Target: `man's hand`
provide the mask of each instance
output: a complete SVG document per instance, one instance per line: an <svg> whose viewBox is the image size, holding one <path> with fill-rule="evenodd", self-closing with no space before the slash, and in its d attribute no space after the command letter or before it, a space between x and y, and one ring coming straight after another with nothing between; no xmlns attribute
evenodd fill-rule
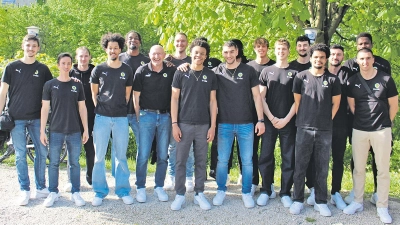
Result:
<svg viewBox="0 0 400 225"><path fill-rule="evenodd" d="M43 145L46 146L47 146L48 142L47 135L46 134L41 132L40 136L40 140Z"/></svg>
<svg viewBox="0 0 400 225"><path fill-rule="evenodd" d="M82 135L82 144L84 144L88 141L89 137L88 132L89 131L85 130Z"/></svg>
<svg viewBox="0 0 400 225"><path fill-rule="evenodd" d="M287 118L278 119L280 118L275 118L273 121L276 123L273 123L273 126L277 129L281 129L286 126L289 121L290 120L285 119Z"/></svg>
<svg viewBox="0 0 400 225"><path fill-rule="evenodd" d="M181 140L182 133L181 132L180 128L179 128L178 124L173 124L172 127L173 132L173 136L176 141L176 142L180 142Z"/></svg>
<svg viewBox="0 0 400 225"><path fill-rule="evenodd" d="M255 127L255 133L258 135L256 136L261 136L265 131L265 126L263 122L258 122Z"/></svg>
<svg viewBox="0 0 400 225"><path fill-rule="evenodd" d="M188 63L185 63L181 64L178 68L177 66L177 70L181 71L182 72L187 72L189 69L190 64Z"/></svg>
<svg viewBox="0 0 400 225"><path fill-rule="evenodd" d="M210 127L207 133L207 142L212 142L214 140L215 136L215 127Z"/></svg>
<svg viewBox="0 0 400 225"><path fill-rule="evenodd" d="M77 78L75 77L71 77L71 79L75 82L80 82L78 83L82 82Z"/></svg>

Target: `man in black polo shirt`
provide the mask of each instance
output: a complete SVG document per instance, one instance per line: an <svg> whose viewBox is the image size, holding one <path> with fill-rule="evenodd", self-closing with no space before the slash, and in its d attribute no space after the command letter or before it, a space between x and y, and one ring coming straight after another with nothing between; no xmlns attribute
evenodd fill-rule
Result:
<svg viewBox="0 0 400 225"><path fill-rule="evenodd" d="M136 180L137 191L136 200L141 203L146 202L146 185L147 165L150 154L152 140L156 137L157 145L157 165L155 175L155 187L154 192L160 201L168 201L168 196L163 189L167 169L168 151L168 146L170 138L171 126L170 110L171 94L171 87L173 76L177 67L167 67L163 61L165 57L164 49L158 45L151 47L149 54L151 62L138 68L135 74L133 87L134 93L134 105L137 118L140 124L139 129L139 148L137 154L136 172L137 182Z"/></svg>
<svg viewBox="0 0 400 225"><path fill-rule="evenodd" d="M290 190L293 184L294 161L295 143L296 130L295 123L295 113L294 100L292 91L293 87L293 78L297 75L297 71L292 68L288 63L289 49L289 42L285 39L278 39L275 43L276 64L270 66L263 69L259 78L261 82L260 88L261 90L261 96L264 100L263 105L264 110L267 120L265 120L266 131L262 137L262 144L258 167L259 167L263 182L262 183L261 193L256 203L261 206L266 205L269 198L274 192L272 184L274 176L275 159L274 156L275 144L279 134L282 161L281 168L281 189L280 193L281 201L285 207L289 207L292 203Z"/></svg>
<svg viewBox="0 0 400 225"><path fill-rule="evenodd" d="M296 40L296 50L298 54L298 58L290 63L291 66L295 68L298 72L303 72L301 71L307 70L311 67L309 50L310 46L310 39L305 35L301 36L299 36Z"/></svg>
<svg viewBox="0 0 400 225"><path fill-rule="evenodd" d="M357 51L365 48L372 49L373 45L372 36L370 33L362 32L356 38ZM383 58L379 56L374 55L374 60L373 67L378 70L386 73L391 76L391 66L389 62ZM374 193L371 197L371 203L375 204L377 200L377 169L374 157L374 152L371 147L370 151L372 156L370 161L372 168L374 179ZM343 66L349 68L351 72L350 72L349 76L353 75L360 71L359 65L355 57L346 61ZM352 190L349 195L345 199L346 203L350 204L354 198L354 193ZM353 114L349 113L349 124L353 124ZM351 159L351 167L353 172L354 166L353 159ZM352 133L349 129L349 140L351 141L352 137Z"/></svg>
<svg viewBox="0 0 400 225"><path fill-rule="evenodd" d="M184 202L186 189L185 186L186 162L189 155L190 147L194 142L195 172L195 186L194 190L196 193L194 197L194 203L199 205L204 210L208 210L212 207L204 195L204 183L206 179L206 170L208 147L208 142L212 141L214 137L216 125L217 104L216 99L217 79L214 72L204 66L203 63L209 53L210 48L207 42L197 39L190 46L192 61L189 71L186 72L176 71L172 85L171 112L173 132L173 136L176 141L176 183L175 187L176 191L176 197L174 201L171 205L171 210L179 210Z"/></svg>
<svg viewBox="0 0 400 225"><path fill-rule="evenodd" d="M312 67L308 70L298 73L293 82L293 89L296 113L297 113L296 122L297 129L296 136L294 182L293 203L290 208L290 213L298 215L303 208L305 179L306 172L310 159L313 154L315 165L315 200L314 209L324 216L331 216L331 212L327 205L327 180L332 137L332 120L336 113L339 107L341 90L339 79L330 73L325 69L325 65L330 53L329 48L324 44L316 44L310 48L311 61Z"/></svg>
<svg viewBox="0 0 400 225"><path fill-rule="evenodd" d="M398 111L398 92L394 80L385 72L373 68L374 62L374 56L370 49L366 48L358 51L357 56L357 62L360 68L360 72L352 76L347 82L349 107L354 116L352 143L352 152L354 163L353 179L354 201L342 211L347 214L352 214L363 210L363 198L365 182L365 169L371 145L375 155L375 161L379 172L377 177L378 183L376 204L377 208L377 213L383 223L391 223L392 219L388 212L388 198L390 187L390 165L391 143L392 138L391 127Z"/></svg>
<svg viewBox="0 0 400 225"><path fill-rule="evenodd" d="M106 179L105 162L105 157L110 137L112 133L115 152L116 167L115 165L115 193L122 199L125 204L132 204L134 200L130 194L131 189L129 181L130 172L128 168L126 154L129 138L129 129L127 115L127 104L129 100L133 81L133 73L131 68L119 60L119 55L124 46L125 39L119 34L108 33L102 36L101 41L101 45L106 52L108 57L107 61L97 66L93 69L90 82L91 82L92 96L95 107L96 116L93 131L93 137L95 148L95 163L93 168L92 179L93 190L96 194L92 202L92 206L100 206L104 198L108 195L109 191Z"/></svg>
<svg viewBox="0 0 400 225"><path fill-rule="evenodd" d="M253 171L252 160L254 133L259 136L264 133L265 129L264 124L261 98L259 88L259 82L256 71L252 67L240 62L236 58L238 55L238 46L232 41L227 41L223 47L222 54L226 61L214 69L217 75L218 83L217 99L218 103L218 116L219 120L218 131L218 153L217 176L217 184L218 186L217 193L213 200L213 205L222 205L226 194L225 193L227 189L226 184L228 168L228 162L232 149L231 149L234 138L237 137L241 153L243 182L242 189L242 199L246 208L250 208L254 207L254 201L251 195L251 187ZM258 123L254 126L252 112L252 100L256 106L258 119Z"/></svg>

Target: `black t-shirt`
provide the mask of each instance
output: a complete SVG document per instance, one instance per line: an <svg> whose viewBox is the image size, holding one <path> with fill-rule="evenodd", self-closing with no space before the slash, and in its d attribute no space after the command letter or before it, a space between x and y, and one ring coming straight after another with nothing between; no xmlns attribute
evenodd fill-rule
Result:
<svg viewBox="0 0 400 225"><path fill-rule="evenodd" d="M252 66L257 72L259 76L260 74L261 73L263 69L276 63L277 62L271 59L265 64L259 64L254 60L251 61L246 64L250 66Z"/></svg>
<svg viewBox="0 0 400 225"><path fill-rule="evenodd" d="M391 127L389 112L388 98L398 95L397 89L393 79L388 74L378 70L378 72L375 77L369 80L365 80L374 95L385 103L380 103L374 98L370 96L365 88L361 83L357 75L350 77L347 83L347 91L348 97L354 98L355 102L355 108L353 128L358 130L367 131L375 131L383 129L387 127Z"/></svg>
<svg viewBox="0 0 400 225"><path fill-rule="evenodd" d="M150 62L150 59L147 57L140 53L136 56L132 56L130 55L126 52L119 54L119 59L120 61L125 63L130 66L133 72L135 73L138 68ZM128 109L127 113L130 114L134 114L135 112L133 104L133 88L130 95L130 98L128 104Z"/></svg>
<svg viewBox="0 0 400 225"><path fill-rule="evenodd" d="M212 69L216 67L217 66L222 63L219 59L215 58L208 58L203 62L203 66L208 67L206 68Z"/></svg>
<svg viewBox="0 0 400 225"><path fill-rule="evenodd" d="M171 56L171 58L170 62L174 64L175 67L179 67L181 64L186 63L191 63L191 57L188 56L183 59L177 59Z"/></svg>
<svg viewBox="0 0 400 225"><path fill-rule="evenodd" d="M88 70L84 71L80 71L77 67L76 63L71 70L69 74L70 76L76 78L80 80L83 86L86 100L85 99L85 103L87 110L88 114L88 118L94 118L95 114L94 109L95 111L94 101L93 103L91 88L90 83L90 79L91 73L94 68L94 65L90 64Z"/></svg>
<svg viewBox="0 0 400 225"><path fill-rule="evenodd" d="M151 69L151 62L138 68L135 74L133 85L133 91L141 92L139 100L139 104L141 109L163 110L170 110L171 94L171 86L176 67L167 67L165 63L163 63L163 68L160 72L156 72Z"/></svg>
<svg viewBox="0 0 400 225"><path fill-rule="evenodd" d="M340 103L339 108L333 120L333 127L348 127L348 118L347 111L348 113L347 94L347 90L346 92L347 86L347 81L351 72L347 67L342 66L338 72L337 76L339 79L341 86L341 99Z"/></svg>
<svg viewBox="0 0 400 225"><path fill-rule="evenodd" d="M390 75L391 75L391 66L389 62L383 58L379 56L374 55L375 61L373 65L374 68L380 71L382 71ZM356 58L353 58L348 60L342 65L350 69L351 72L350 77L358 72L359 72L359 66L357 62L356 63Z"/></svg>
<svg viewBox="0 0 400 225"><path fill-rule="evenodd" d="M126 89L127 86L132 86L133 80L133 73L131 68L123 62L119 68L112 68L107 65L107 63L102 63L94 68L92 72L90 82L99 85L99 92L97 98L97 105L95 109L95 113L101 115L111 117L127 117Z"/></svg>
<svg viewBox="0 0 400 225"><path fill-rule="evenodd" d="M210 94L212 90L217 90L217 79L215 73L211 70L205 67L204 67L202 71L195 71L190 69L186 72L182 72L178 70L175 73L172 85L175 88L180 89L179 108L178 115L178 119L179 123L194 124L210 124Z"/></svg>
<svg viewBox="0 0 400 225"><path fill-rule="evenodd" d="M300 63L296 60L293 61L289 63L291 67L298 71L298 72L302 72L302 71L310 69L311 65L311 64L312 63L308 62L304 64Z"/></svg>
<svg viewBox="0 0 400 225"><path fill-rule="evenodd" d="M293 82L293 93L301 94L301 98L296 119L296 126L303 128L312 128L318 130L332 130L332 97L341 94L341 86L338 77L330 73L326 69L324 74L320 76L313 76L309 70L307 70L297 74Z"/></svg>
<svg viewBox="0 0 400 225"><path fill-rule="evenodd" d="M217 74L218 86L217 94L218 110L218 121L221 123L240 124L251 123L253 122L252 108L254 103L253 102L252 88L260 84L256 71L252 67L242 63L235 69L231 70L227 70L226 63L222 63L217 67L212 70Z"/></svg>
<svg viewBox="0 0 400 225"><path fill-rule="evenodd" d="M297 71L290 67L284 68L280 68L274 65L272 65L263 69L261 73L259 78L262 85L267 87L266 101L272 114L276 117L280 118L284 118L289 112L294 102L293 89L293 78L297 75Z"/></svg>
<svg viewBox="0 0 400 225"><path fill-rule="evenodd" d="M27 120L40 119L42 95L44 83L53 78L49 68L45 65L36 61L32 64L26 64L19 60L7 64L3 74L2 81L9 85L8 95L9 99L8 104L8 110L10 115L12 116L14 120Z"/></svg>
<svg viewBox="0 0 400 225"><path fill-rule="evenodd" d="M55 78L45 83L43 90L43 94L42 99L50 101L51 112L50 125L49 130L53 132L68 134L72 133L81 132L80 125L80 117L79 112L78 101L85 101L85 97L84 90L82 83L71 80L67 82L62 82Z"/></svg>

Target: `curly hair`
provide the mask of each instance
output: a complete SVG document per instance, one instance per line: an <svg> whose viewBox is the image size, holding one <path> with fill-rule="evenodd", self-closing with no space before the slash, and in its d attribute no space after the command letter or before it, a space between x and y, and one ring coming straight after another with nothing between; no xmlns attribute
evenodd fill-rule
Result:
<svg viewBox="0 0 400 225"><path fill-rule="evenodd" d="M108 46L108 43L111 42L117 42L121 50L122 49L123 49L125 44L125 40L121 34L117 33L113 33L109 32L101 37L101 45L105 50Z"/></svg>

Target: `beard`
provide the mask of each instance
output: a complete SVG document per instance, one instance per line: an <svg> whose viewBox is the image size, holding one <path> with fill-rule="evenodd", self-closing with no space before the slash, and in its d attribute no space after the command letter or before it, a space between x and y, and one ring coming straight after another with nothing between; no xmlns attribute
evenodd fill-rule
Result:
<svg viewBox="0 0 400 225"><path fill-rule="evenodd" d="M116 58L109 58L113 61L116 61L118 57L114 57Z"/></svg>
<svg viewBox="0 0 400 225"><path fill-rule="evenodd" d="M331 63L330 65L335 67L339 67L340 66L342 62L338 62L336 63Z"/></svg>
<svg viewBox="0 0 400 225"><path fill-rule="evenodd" d="M314 66L315 69L319 69L318 70L323 68L323 66Z"/></svg>
<svg viewBox="0 0 400 225"><path fill-rule="evenodd" d="M307 57L308 54L307 53L305 54L298 53L299 56L305 58L303 57Z"/></svg>
<svg viewBox="0 0 400 225"><path fill-rule="evenodd" d="M138 48L137 47L136 45L130 45L129 48L130 50L134 50Z"/></svg>

